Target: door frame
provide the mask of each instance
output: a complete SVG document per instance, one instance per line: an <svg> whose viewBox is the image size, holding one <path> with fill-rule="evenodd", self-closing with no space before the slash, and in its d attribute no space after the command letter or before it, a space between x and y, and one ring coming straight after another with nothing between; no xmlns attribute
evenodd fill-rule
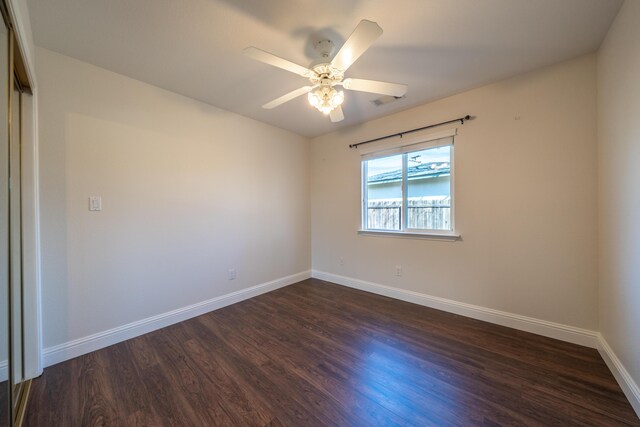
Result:
<svg viewBox="0 0 640 427"><path fill-rule="evenodd" d="M34 378L42 374L42 333L41 312L40 227L38 149L37 104L37 85L33 57L34 55L30 24L25 0L3 0L10 19L10 29L13 33L15 57L19 57L17 67L22 78L28 81L31 94L23 93L21 107L22 163L22 220L23 246L22 250L23 264L23 321L24 371L25 379Z"/></svg>

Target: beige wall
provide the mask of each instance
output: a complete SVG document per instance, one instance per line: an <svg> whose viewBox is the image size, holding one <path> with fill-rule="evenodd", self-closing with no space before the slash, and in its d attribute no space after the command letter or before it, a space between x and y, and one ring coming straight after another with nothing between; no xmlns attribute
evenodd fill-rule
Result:
<svg viewBox="0 0 640 427"><path fill-rule="evenodd" d="M268 281L310 269L310 228L308 164L309 151L307 139L43 49L36 49L39 90L40 178L42 237L42 277L44 349ZM88 212L88 196L103 196L103 212ZM236 268L238 277L231 282L227 277L228 269Z"/></svg>
<svg viewBox="0 0 640 427"><path fill-rule="evenodd" d="M600 331L636 383L640 385L640 118L640 50L637 45L640 38L640 1L625 1L598 54L598 115L599 204L600 222L599 226L600 270Z"/></svg>
<svg viewBox="0 0 640 427"><path fill-rule="evenodd" d="M596 169L596 63L594 54L573 60L317 138L312 141L312 225L313 269L569 325L597 330ZM363 236L356 233L360 223L360 152L348 148L348 144L461 116L473 114L477 119L459 127L455 156L456 225L463 238L458 242ZM395 277L395 265L402 265L402 277ZM344 266L340 266L338 258L344 258Z"/></svg>

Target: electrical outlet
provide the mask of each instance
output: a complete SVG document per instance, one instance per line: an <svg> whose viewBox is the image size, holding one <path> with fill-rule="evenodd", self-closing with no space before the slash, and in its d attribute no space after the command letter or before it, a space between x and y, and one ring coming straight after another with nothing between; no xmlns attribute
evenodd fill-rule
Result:
<svg viewBox="0 0 640 427"><path fill-rule="evenodd" d="M339 264L340 266L344 266L344 258L340 257L339 260Z"/></svg>
<svg viewBox="0 0 640 427"><path fill-rule="evenodd" d="M236 277L236 270L234 269L229 269L228 272L228 279L230 280L234 280Z"/></svg>
<svg viewBox="0 0 640 427"><path fill-rule="evenodd" d="M395 266L396 272L396 276L400 277L401 275L402 277L402 267L401 265L397 265Z"/></svg>

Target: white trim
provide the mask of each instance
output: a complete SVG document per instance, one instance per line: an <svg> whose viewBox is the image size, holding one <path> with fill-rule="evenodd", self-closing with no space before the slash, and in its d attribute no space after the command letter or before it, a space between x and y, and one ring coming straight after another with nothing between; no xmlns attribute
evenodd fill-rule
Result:
<svg viewBox="0 0 640 427"><path fill-rule="evenodd" d="M448 234L456 234L457 231L456 226L456 207L455 176L455 146L452 144L450 148L450 212L451 230Z"/></svg>
<svg viewBox="0 0 640 427"><path fill-rule="evenodd" d="M367 236L388 237L400 237L404 238L427 239L451 241L455 241L460 239L461 235L453 233L448 233L426 232L384 230L366 229L368 230L358 229L358 234Z"/></svg>
<svg viewBox="0 0 640 427"><path fill-rule="evenodd" d="M640 417L640 388L631 376L622 363L618 358L601 333L598 333L598 339L599 343L598 348L600 354L609 368L638 416Z"/></svg>
<svg viewBox="0 0 640 427"><path fill-rule="evenodd" d="M2 360L4 361L0 361L0 382L2 382L7 381L8 377L8 361L6 360Z"/></svg>
<svg viewBox="0 0 640 427"><path fill-rule="evenodd" d="M368 161L376 159L378 155L384 158L391 151L375 152L369 155L363 155L361 163L361 228L357 231L362 234L370 233L374 234L387 233L387 237L392 236L396 237L433 238L437 236L444 240L457 240L461 236L456 232L455 223L455 169L453 136L448 143L441 145L450 147L450 153L449 162L450 166L449 175L450 179L449 188L451 230L429 230L413 229L407 228L408 208L408 194L407 183L408 155L416 150L423 149L420 144L408 146L404 146L392 151L402 155L401 191L402 201L401 205L402 211L401 216L400 230L385 230L366 228L369 226L368 221L369 200L368 189ZM444 140L438 138L435 142Z"/></svg>
<svg viewBox="0 0 640 427"><path fill-rule="evenodd" d="M22 53L26 72L30 83L32 95L25 104L29 110L30 114L24 114L25 124L28 129L23 128L23 134L29 137L28 141L23 141L23 148L25 156L22 173L29 178L23 181L23 194L26 210L23 206L23 215L22 222L26 238L24 247L26 255L23 260L25 268L24 289L25 293L24 308L25 321L23 325L24 335L24 367L25 379L33 378L39 376L43 371L42 358L41 290L41 270L39 198L39 157L37 98L37 84L31 27L27 1L11 0L6 2L8 12L12 21L15 37Z"/></svg>
<svg viewBox="0 0 640 427"><path fill-rule="evenodd" d="M24 373L25 379L35 378L42 373L41 354L40 287L40 239L39 218L38 153L35 132L35 97L24 93L22 97L23 106L22 111L23 117L21 133L22 137L22 197L23 207L22 211L23 241L23 321Z"/></svg>
<svg viewBox="0 0 640 427"><path fill-rule="evenodd" d="M457 127L451 128L436 132L417 132L413 133L409 136L404 136L401 138L405 145L409 145L421 142L426 142L451 137L455 137L457 134Z"/></svg>
<svg viewBox="0 0 640 427"><path fill-rule="evenodd" d="M363 160L369 160L369 156L373 154L371 158L380 157L378 153L384 153L388 152L393 153L393 151L404 147L422 143L427 143L451 137L453 145L453 139L457 134L457 127L443 130L444 131L426 133L417 132L407 136L397 137L373 142L367 146L358 147ZM425 144L432 148L441 144L436 143L434 144ZM448 143L440 145L450 145Z"/></svg>
<svg viewBox="0 0 640 427"><path fill-rule="evenodd" d="M311 277L311 271L306 271L281 278L184 307L91 335L44 349L43 354L43 362L45 367L53 365L79 356L144 334L221 308L307 279Z"/></svg>
<svg viewBox="0 0 640 427"><path fill-rule="evenodd" d="M35 93L36 83L36 76L35 67L33 63L34 52L30 49L28 32L30 32L30 25L27 2L25 0L23 3L27 9L26 13L20 6L20 0L12 0L5 2L8 12L13 23L16 40L24 57L23 58L26 72L32 89ZM27 22L28 26L24 23Z"/></svg>
<svg viewBox="0 0 640 427"><path fill-rule="evenodd" d="M454 146L454 136L442 138L425 140L411 138L412 141L402 141L401 145L399 145L388 148L372 150L362 154L361 157L362 161L374 160L399 154L410 153L423 150L449 146Z"/></svg>
<svg viewBox="0 0 640 427"><path fill-rule="evenodd" d="M444 311L512 328L593 348L598 348L598 333L594 331L516 314L447 299L361 280L320 271L312 270L312 277L349 287L401 300Z"/></svg>

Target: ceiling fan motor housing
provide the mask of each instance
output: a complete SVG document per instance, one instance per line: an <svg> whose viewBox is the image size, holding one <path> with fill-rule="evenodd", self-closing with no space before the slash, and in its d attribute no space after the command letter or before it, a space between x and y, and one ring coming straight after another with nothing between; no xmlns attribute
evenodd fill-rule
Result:
<svg viewBox="0 0 640 427"><path fill-rule="evenodd" d="M334 85L339 82L343 79L343 73L332 66L328 63L320 63L322 64L315 65L312 69L315 75L313 75L309 78L312 84L322 86L330 86Z"/></svg>

